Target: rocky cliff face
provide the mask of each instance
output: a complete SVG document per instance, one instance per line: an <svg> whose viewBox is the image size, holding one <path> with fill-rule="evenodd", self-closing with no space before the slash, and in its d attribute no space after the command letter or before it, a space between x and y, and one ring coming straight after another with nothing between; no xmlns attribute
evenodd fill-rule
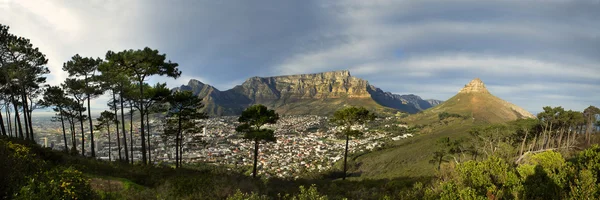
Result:
<svg viewBox="0 0 600 200"><path fill-rule="evenodd" d="M485 85L480 78L475 78L462 88L459 92L460 93L489 93Z"/></svg>
<svg viewBox="0 0 600 200"><path fill-rule="evenodd" d="M366 89L368 85L367 81L351 76L348 70L338 71L320 73L270 77L252 77L239 86L235 86L234 90L247 95L251 99L258 102L274 100L278 100L283 98L306 99L344 98L369 98L370 96Z"/></svg>
<svg viewBox="0 0 600 200"><path fill-rule="evenodd" d="M350 72L346 70L320 73L267 77L254 77L250 78L240 85L226 91L220 91L213 87L193 79L187 84L177 89L191 91L200 98L202 98L206 106L205 111L212 115L235 115L240 113L244 108L253 104L262 104L274 109L283 114L319 114L328 115L346 105L364 106L375 110L390 110L394 109L405 112L414 113L433 106L430 103L415 95L399 95L386 92L369 84L366 80L351 76Z"/></svg>
<svg viewBox="0 0 600 200"><path fill-rule="evenodd" d="M427 99L424 101L426 101L433 107L438 105L444 102L444 101L433 99Z"/></svg>

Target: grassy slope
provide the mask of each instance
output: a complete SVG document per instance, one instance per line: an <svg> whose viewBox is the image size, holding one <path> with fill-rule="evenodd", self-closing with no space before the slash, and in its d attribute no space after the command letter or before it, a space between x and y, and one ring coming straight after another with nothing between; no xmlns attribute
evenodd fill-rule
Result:
<svg viewBox="0 0 600 200"><path fill-rule="evenodd" d="M467 94L458 94L439 105L416 115L409 117L408 121L416 122L422 124L427 124L437 120L439 113L445 112L457 114L474 118L475 121L479 123L499 123L516 120L523 117L514 111L507 102L488 93L469 93Z"/></svg>
<svg viewBox="0 0 600 200"><path fill-rule="evenodd" d="M425 181L430 179L406 177L402 177L386 180L339 181L339 176L334 173L330 174L314 174L311 178L291 179L284 179L272 178L268 180L260 179L254 179L244 174L243 170L228 169L224 167L200 163L181 169L173 169L169 167L132 165L115 162L107 162L79 156L74 156L61 152L50 150L31 143L7 138L0 136L0 160L14 159L15 152L6 144L11 142L19 144L27 148L35 160L49 163L42 170L60 167L71 167L82 172L89 179L93 190L97 192L105 199L223 199L235 193L238 189L246 193L255 192L269 196L273 199L277 199L278 194L297 194L300 184L307 187L313 184L317 186L319 193L327 195L332 199L346 198L351 199L381 199L385 194L395 200L403 189L408 189L415 181ZM12 173L14 167L21 168L27 168L23 166L4 166L4 168L6 173ZM29 179L29 174L23 174L19 178L25 180ZM0 181L6 181L2 177L0 173ZM10 151L1 151L7 147ZM7 184L15 184L13 181Z"/></svg>
<svg viewBox="0 0 600 200"><path fill-rule="evenodd" d="M279 113L284 113L287 115L302 115L306 114L319 115L324 115L328 116L333 114L337 110L346 106L362 106L370 110L374 111L378 113L389 114L394 114L399 111L394 109L382 106L377 103L373 100L369 98L338 98L334 99L327 99L315 100L311 99L301 100L294 100L293 102L285 101L278 101L271 104L265 104L266 106L274 108Z"/></svg>
<svg viewBox="0 0 600 200"><path fill-rule="evenodd" d="M439 124L432 128L424 128L430 132L406 139L397 141L387 148L369 153L355 158L354 162L359 165L358 169L353 172L360 174L360 179L378 179L398 177L420 177L433 176L435 172L436 166L428 162L432 158L433 152L437 150L436 142L441 137L448 137L455 138L466 137L468 134L468 130L472 127L473 123L468 120L453 119L448 125Z"/></svg>
<svg viewBox="0 0 600 200"><path fill-rule="evenodd" d="M521 117L509 107L506 102L488 93L470 93L468 94L458 94L441 104L417 114L410 116L402 120L410 125L426 125L421 132L421 134L409 139L401 140L394 143L388 148L356 157L354 162L359 166L355 173L361 174L360 178L386 178L404 176L412 177L429 176L435 173L435 165L428 163L434 153L437 149L436 143L440 137L449 137L455 139L468 136L468 131L475 125L483 124L502 123L514 120ZM445 124L440 122L438 114L444 112L466 116L466 119L452 118Z"/></svg>

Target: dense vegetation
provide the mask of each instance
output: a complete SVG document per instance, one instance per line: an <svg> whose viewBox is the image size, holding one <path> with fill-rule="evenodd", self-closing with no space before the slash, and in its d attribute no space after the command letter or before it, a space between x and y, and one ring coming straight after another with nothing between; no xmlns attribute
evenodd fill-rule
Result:
<svg viewBox="0 0 600 200"><path fill-rule="evenodd" d="M385 127L395 135L407 133L420 133L417 137L391 143L367 156L362 154L348 155L348 139L364 134L352 127L373 121L374 115L368 110L354 107L337 111L330 123L340 126L346 142L344 161L327 173L309 174L299 179L268 179L252 178L245 172L206 164L184 165L181 161L181 142L182 134L199 130L194 120L205 118L205 114L197 111L204 105L189 92L172 92L163 84L149 85L146 81L150 76L157 75L177 78L181 74L176 63L166 60L166 56L153 49L127 50L119 52L108 51L103 59L75 55L62 66L70 75L60 86L45 85L48 59L29 40L9 33L7 26L0 25L0 111L0 146L0 197L4 199L278 199L562 199L600 199L600 146L592 145L599 142L594 129L600 109L591 106L582 112L565 110L561 107L544 107L544 112L538 114L537 118L492 124L463 113L443 112L426 119L427 123L409 123L410 127ZM255 145L254 152L255 158L252 175L256 176L256 162L260 142L276 141L272 130L260 128L265 124L275 123L279 115L263 106L257 105L248 108L239 119L242 124L236 129ZM65 152L58 152L43 148L34 143L36 137L32 124L32 111L42 107L51 107L56 113L55 120L61 123ZM174 139L177 156L175 168L167 163L155 163L151 160L148 119L151 113L165 113L165 137ZM111 138L117 141L119 162L104 162L95 159L94 134L103 129L116 134ZM104 111L95 123L91 117L90 101L106 91L113 97L107 103L110 110ZM142 159L137 164L133 162L133 114L139 115L141 150ZM125 109L129 114L128 130L125 121ZM90 150L85 149L86 140L91 140ZM492 116L494 120L505 119Z"/></svg>
<svg viewBox="0 0 600 200"><path fill-rule="evenodd" d="M600 197L598 191L600 176L600 146L595 145L571 156L566 156L558 152L550 150L526 156L518 165L499 156L490 156L484 159L472 160L458 163L452 162L444 163L433 178L403 178L372 180L350 180L342 181L334 173L318 175L296 180L275 179L264 180L251 178L241 173L214 166L199 165L176 169L170 167L133 165L115 162L111 163L49 150L26 141L3 138L0 141L0 159L7 164L0 167L4 173L0 174L0 191L4 197L24 199L40 198L49 199L100 199L104 198L151 199L270 199L288 196L284 199L301 198L307 196L335 199L345 198L356 199L531 199L592 199Z"/></svg>

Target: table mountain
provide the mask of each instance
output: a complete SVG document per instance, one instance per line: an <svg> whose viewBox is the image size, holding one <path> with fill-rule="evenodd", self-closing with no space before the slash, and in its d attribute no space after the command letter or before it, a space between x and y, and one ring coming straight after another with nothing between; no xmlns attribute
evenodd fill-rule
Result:
<svg viewBox="0 0 600 200"><path fill-rule="evenodd" d="M202 98L205 105L204 111L211 115L237 115L244 109L253 104L262 104L282 114L291 115L302 114L329 115L339 108L348 105L363 106L373 110L395 112L399 111L413 113L432 107L433 104L415 95L399 95L386 92L370 84L365 80L352 76L348 70L319 73L268 77L251 77L240 85L225 91L220 91L213 87L196 80L190 80L188 84L174 89L191 91L200 98Z"/></svg>

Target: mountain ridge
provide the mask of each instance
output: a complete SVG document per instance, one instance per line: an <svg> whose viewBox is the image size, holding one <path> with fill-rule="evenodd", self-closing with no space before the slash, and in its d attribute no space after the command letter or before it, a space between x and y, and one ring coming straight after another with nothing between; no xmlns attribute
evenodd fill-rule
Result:
<svg viewBox="0 0 600 200"><path fill-rule="evenodd" d="M416 95L399 95L386 92L372 85L366 80L351 75L349 70L341 70L317 73L285 75L266 77L253 76L249 78L241 84L227 90L221 91L210 85L194 79L189 80L188 84L173 89L191 91L195 95L202 99L205 106L204 111L212 116L227 115L236 115L252 104L263 104L283 114L305 114L328 115L340 108L347 105L364 106L370 109L389 112L402 112L415 113L433 106L432 104Z"/></svg>

